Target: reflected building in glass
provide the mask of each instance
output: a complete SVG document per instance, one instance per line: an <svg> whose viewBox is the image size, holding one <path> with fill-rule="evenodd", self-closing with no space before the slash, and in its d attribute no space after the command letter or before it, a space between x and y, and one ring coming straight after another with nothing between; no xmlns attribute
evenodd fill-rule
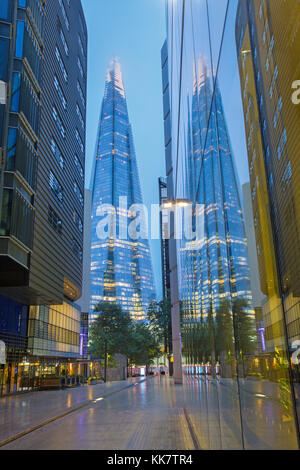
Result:
<svg viewBox="0 0 300 470"><path fill-rule="evenodd" d="M188 114L187 145L187 163L185 171L186 179L184 185L187 199L202 206L203 234L200 240L190 246L187 241L181 249L183 259L181 264L188 270L182 278L192 282L192 297L187 295L193 309L192 314L198 318L207 320L210 315L215 318L221 303L227 301L231 304L236 298L243 298L246 304L245 313L253 316L247 248L243 216L241 205L238 179L219 88L216 82L213 97L208 67L206 58L200 57L194 68L194 82L190 108L192 113ZM184 301L186 292L182 292Z"/></svg>
<svg viewBox="0 0 300 470"><path fill-rule="evenodd" d="M258 253L260 276L266 280L265 286L261 283L255 296L255 310L251 288L251 277L239 179L246 184L249 180L247 153L252 155L256 150L252 145L256 127L262 125L265 133L268 126L267 117L261 120L257 107L264 108L264 98L253 96L255 115L245 133L243 106L246 115L250 115L251 107L244 99L248 92L247 87L253 86L253 93L258 87L255 81L262 83L264 71L255 70L253 77L250 66L246 69L242 62L251 60L250 34L255 35L255 26L250 25L240 11L239 2L257 14L267 14L267 5L280 4L282 9L290 2L240 1L218 1L218 9L215 0L168 0L167 5L167 40L162 50L166 170L169 200L187 200L200 206L201 218L201 236L194 240L176 240L177 250L178 278L182 309L182 350L185 374L209 379L199 380L200 391L203 395L203 418L196 427L201 448L214 449L298 449L298 436L295 410L297 394L292 387L290 366L283 317L277 273L279 262L271 243L272 227L265 166L257 146L253 164L264 170L264 182L259 180L250 165L250 177L253 202L256 194L261 198L260 216L266 221L263 226L257 216L257 208L253 206L253 224L257 235L261 223L263 245ZM288 131L288 119L279 133L285 86L272 111L270 122L278 131L275 149L278 161L283 165L280 184L287 195L295 171L282 156ZM292 26L294 14L286 21L277 17L276 28L288 38L298 39L297 28ZM267 41L269 22L263 21L252 53L259 55L259 48ZM289 299L295 303L297 272L295 259L289 268L290 278L285 276L286 282L294 276L295 293ZM270 65L273 40L270 36L270 46L260 64ZM275 91L271 80L265 88L265 93ZM295 133L295 121L290 120L289 124ZM273 309L272 320L265 313ZM272 417L266 429L266 416ZM283 258L287 264L288 247ZM266 154L271 158L271 144ZM252 217L252 212L247 208L247 217ZM287 229L296 233L295 226ZM238 44L238 58L236 54L236 40ZM240 94L240 70L242 78ZM268 273L262 277L261 270ZM257 305L258 298L263 305ZM293 146L296 152L296 139Z"/></svg>
<svg viewBox="0 0 300 470"><path fill-rule="evenodd" d="M300 422L299 398L300 386L300 369L297 358L292 357L297 350L300 337L300 194L299 142L300 122L300 106L293 102L294 85L300 76L299 60L300 46L299 22L300 18L300 3L293 1L282 2L276 1L255 1L240 0L236 21L236 40L246 132L251 194L259 268L259 278L261 290L266 297L262 304L266 338L266 349L271 357L276 349L281 356L286 356L285 347L287 339L289 344L288 356L291 364L295 391L295 397L298 401L298 418Z"/></svg>
<svg viewBox="0 0 300 470"><path fill-rule="evenodd" d="M151 256L148 238L141 233L134 234L130 227L134 228L135 220L139 207L143 203L132 133L129 119L120 63L115 58L107 71L105 92L101 112L96 149L93 186L91 251L91 294L90 319L95 318L94 307L101 301L116 302L136 320L141 321L145 319L148 304L155 298L155 292ZM105 214L110 213L105 233L100 234L103 224Z"/></svg>

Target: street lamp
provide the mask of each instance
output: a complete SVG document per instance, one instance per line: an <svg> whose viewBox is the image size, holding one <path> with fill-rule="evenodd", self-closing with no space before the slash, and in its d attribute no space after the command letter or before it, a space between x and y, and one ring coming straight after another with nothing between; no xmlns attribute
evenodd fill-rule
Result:
<svg viewBox="0 0 300 470"><path fill-rule="evenodd" d="M173 376L175 384L183 384L182 365L181 336L180 313L180 305L178 281L177 253L176 240L174 237L174 219L171 223L171 229L169 245L170 280L171 294L171 305L172 327L173 360ZM163 207L164 210L168 209L169 210L179 208L184 208L190 206L191 203L185 199L178 199L174 200L168 200L164 202Z"/></svg>

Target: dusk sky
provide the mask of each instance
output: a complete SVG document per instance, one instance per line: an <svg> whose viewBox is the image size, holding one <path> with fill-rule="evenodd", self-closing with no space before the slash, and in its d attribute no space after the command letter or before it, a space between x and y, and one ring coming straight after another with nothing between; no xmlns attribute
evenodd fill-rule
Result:
<svg viewBox="0 0 300 470"><path fill-rule="evenodd" d="M87 24L89 49L88 60L88 84L86 178L86 186L89 186L95 148L97 129L105 85L106 72L112 58L117 57L121 63L130 119L132 126L144 203L148 206L158 203L158 177L165 175L164 137L161 69L160 50L166 38L165 9L165 0L82 0ZM249 180L245 134L241 100L241 95L236 93L240 87L236 56L230 52L235 51L234 21L237 2L234 2L229 17L225 37L226 46L220 62L219 84L223 98L223 103L233 151L241 185ZM161 297L161 258L159 241L151 241L152 258L158 296ZM222 9L212 9L213 22L220 22L225 17ZM218 45L220 38L216 36L215 40Z"/></svg>
<svg viewBox="0 0 300 470"><path fill-rule="evenodd" d="M113 57L118 57L121 63L129 113L132 126L144 202L147 206L153 203L158 203L158 177L165 175L162 99L162 83L161 74L160 51L166 36L164 0L82 0L88 29L89 50L88 61L88 96L87 119L87 174L86 185L89 186L94 153L97 129L102 99L104 94L106 71L110 62ZM158 296L161 297L160 241L151 241L154 274Z"/></svg>

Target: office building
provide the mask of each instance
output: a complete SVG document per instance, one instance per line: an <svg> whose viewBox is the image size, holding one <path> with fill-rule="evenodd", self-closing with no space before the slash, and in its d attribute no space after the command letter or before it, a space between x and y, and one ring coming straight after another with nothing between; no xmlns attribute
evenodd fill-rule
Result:
<svg viewBox="0 0 300 470"><path fill-rule="evenodd" d="M299 396L300 371L292 356L296 349L295 344L300 338L300 293L299 200L300 194L299 151L300 109L292 100L294 82L299 79L300 69L299 63L300 39L299 25L300 13L300 6L298 2L263 1L257 2L240 0L236 22L236 43L239 65L246 134L257 253L258 253L260 287L266 298L262 304L264 321L266 329L266 348L272 356L275 350L282 351L286 349L286 339L289 345L288 353L292 367L293 381L295 385L295 397Z"/></svg>
<svg viewBox="0 0 300 470"><path fill-rule="evenodd" d="M259 351L262 353L266 351L265 327L264 326L262 306L266 299L260 288L258 260L256 246L254 222L251 193L250 183L245 183L242 188L243 196L243 201L245 221L245 228L247 240L248 256L250 271L250 282L251 286L253 309L254 307L258 342Z"/></svg>
<svg viewBox="0 0 300 470"><path fill-rule="evenodd" d="M1 210L0 221L0 294L5 307L0 314L3 318L2 337L11 334L24 338L22 349L13 347L2 373L5 392L33 388L36 376L43 372L56 373L60 366L64 369L79 356L80 310L74 303L81 295L83 227L86 91L87 55L87 32L80 0L71 1L65 0L3 0L0 9L1 33L1 56L5 58L1 65L1 89L6 89L6 101L1 106L1 145L3 156L0 189ZM6 320L9 311L22 312L17 315L22 322ZM28 322L27 334L25 326L26 318ZM17 357L12 351L18 351Z"/></svg>

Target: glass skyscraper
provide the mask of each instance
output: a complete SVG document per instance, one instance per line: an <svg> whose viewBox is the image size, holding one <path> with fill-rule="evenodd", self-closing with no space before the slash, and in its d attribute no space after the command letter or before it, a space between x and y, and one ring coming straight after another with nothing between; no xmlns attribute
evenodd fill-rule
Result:
<svg viewBox="0 0 300 470"><path fill-rule="evenodd" d="M140 233L133 236L128 227L135 222L135 214L139 208L131 206L143 204L131 127L129 120L126 99L120 64L115 58L111 63L107 72L105 92L102 107L97 138L93 185L91 253L91 294L90 317L91 321L96 316L93 312L95 305L103 301L116 302L137 321L144 320L149 303L155 298L155 291L151 257L148 238ZM105 212L110 212L111 217L106 228L108 236L100 236L99 227L103 222Z"/></svg>

